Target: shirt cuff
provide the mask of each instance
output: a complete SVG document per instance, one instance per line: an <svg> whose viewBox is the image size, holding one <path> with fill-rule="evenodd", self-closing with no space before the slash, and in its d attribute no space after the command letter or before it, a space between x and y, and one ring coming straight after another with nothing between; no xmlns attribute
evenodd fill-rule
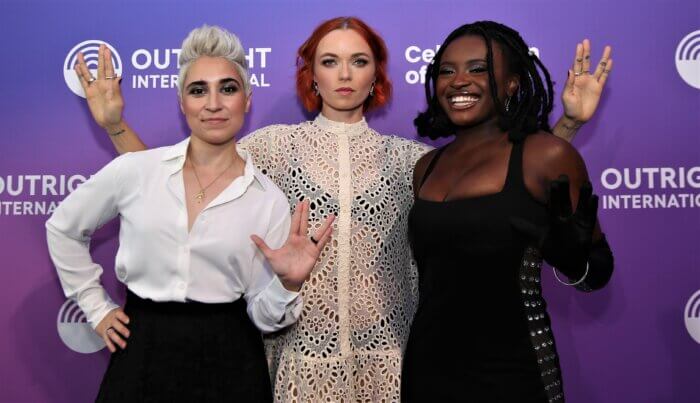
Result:
<svg viewBox="0 0 700 403"><path fill-rule="evenodd" d="M77 299L78 304L85 314L90 324L94 330L108 313L119 306L113 302L105 290L101 287L88 290L90 291L79 293Z"/></svg>
<svg viewBox="0 0 700 403"><path fill-rule="evenodd" d="M278 276L275 275L268 285L265 291L268 295L270 302L275 305L287 306L294 302L300 297L300 292L296 292L287 290L281 282Z"/></svg>

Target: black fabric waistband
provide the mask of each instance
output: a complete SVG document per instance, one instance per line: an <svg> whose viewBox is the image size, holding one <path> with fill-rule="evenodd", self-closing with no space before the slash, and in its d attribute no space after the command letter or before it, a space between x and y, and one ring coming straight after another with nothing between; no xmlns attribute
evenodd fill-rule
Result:
<svg viewBox="0 0 700 403"><path fill-rule="evenodd" d="M161 302L148 299L142 298L127 288L127 295L125 308L130 309L136 308L140 310L163 313L191 313L195 314L204 313L225 313L245 309L247 305L245 300L242 297L235 301L223 303L207 303L195 301L180 302L176 301L167 301Z"/></svg>

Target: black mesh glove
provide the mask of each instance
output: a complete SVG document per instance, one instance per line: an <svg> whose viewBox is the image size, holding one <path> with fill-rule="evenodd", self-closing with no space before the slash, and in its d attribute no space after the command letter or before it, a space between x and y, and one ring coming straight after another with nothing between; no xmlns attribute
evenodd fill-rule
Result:
<svg viewBox="0 0 700 403"><path fill-rule="evenodd" d="M590 182L586 182L581 186L576 211L572 212L569 190L570 186L568 177L563 175L550 183L548 207L549 218L547 226L538 226L527 220L520 217L512 217L511 222L514 228L533 240L535 245L539 248L544 259L574 281L583 277L586 272L586 266L591 249L593 232L596 222L598 203L598 197L592 194L592 188Z"/></svg>

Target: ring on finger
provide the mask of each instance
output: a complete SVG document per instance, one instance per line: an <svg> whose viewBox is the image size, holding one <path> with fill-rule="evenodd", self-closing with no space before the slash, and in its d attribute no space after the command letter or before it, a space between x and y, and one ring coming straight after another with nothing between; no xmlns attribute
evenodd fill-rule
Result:
<svg viewBox="0 0 700 403"><path fill-rule="evenodd" d="M88 84L91 84L96 81L96 78L91 76L87 81Z"/></svg>
<svg viewBox="0 0 700 403"><path fill-rule="evenodd" d="M118 77L116 76L107 76L103 79L109 80L110 79L115 79Z"/></svg>
<svg viewBox="0 0 700 403"><path fill-rule="evenodd" d="M602 66L606 66L607 64L608 63L604 60L601 60L599 64Z"/></svg>
<svg viewBox="0 0 700 403"><path fill-rule="evenodd" d="M575 72L574 75L575 76L577 77L582 75L584 73L580 72Z"/></svg>

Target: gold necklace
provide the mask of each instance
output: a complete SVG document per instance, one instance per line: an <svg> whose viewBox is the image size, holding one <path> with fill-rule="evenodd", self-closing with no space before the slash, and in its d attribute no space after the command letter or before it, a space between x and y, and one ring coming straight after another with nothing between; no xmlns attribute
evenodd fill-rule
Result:
<svg viewBox="0 0 700 403"><path fill-rule="evenodd" d="M200 188L199 192L193 196L195 200L196 198L197 203L201 203L206 196L205 190L208 188L212 185L234 164L235 160L234 158L231 163L220 173L206 186L202 186L201 182L196 171L195 165L190 158L190 163L197 182Z"/></svg>

